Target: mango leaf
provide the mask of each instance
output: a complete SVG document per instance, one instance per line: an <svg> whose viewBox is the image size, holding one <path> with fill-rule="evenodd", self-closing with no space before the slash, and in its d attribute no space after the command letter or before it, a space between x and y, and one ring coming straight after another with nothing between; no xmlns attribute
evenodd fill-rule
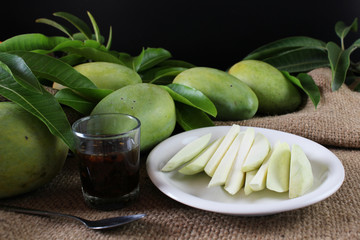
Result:
<svg viewBox="0 0 360 240"><path fill-rule="evenodd" d="M325 50L320 49L306 48L297 48L299 49L290 50L282 53L275 56L264 59L262 60L281 70L291 72L304 72L309 71L316 68L329 66L329 61Z"/></svg>
<svg viewBox="0 0 360 240"><path fill-rule="evenodd" d="M186 131L203 127L215 126L213 122L204 112L200 110L184 104L177 102L176 105L176 113L177 123Z"/></svg>
<svg viewBox="0 0 360 240"><path fill-rule="evenodd" d="M126 65L121 60L107 51L102 50L91 47L82 47L78 48L69 48L63 49L71 53L76 54L82 56L87 59L95 61L100 61L115 63L123 65Z"/></svg>
<svg viewBox="0 0 360 240"><path fill-rule="evenodd" d="M141 52L138 56L131 58L131 65L133 70L137 72L140 68L145 54L145 52L143 48Z"/></svg>
<svg viewBox="0 0 360 240"><path fill-rule="evenodd" d="M112 26L110 26L109 34L108 39L108 41L106 45L106 49L109 50L110 50L112 42Z"/></svg>
<svg viewBox="0 0 360 240"><path fill-rule="evenodd" d="M89 11L87 13L89 17L92 24L96 39L97 42L100 43L101 43L101 41L100 36L101 36L99 28L95 20L95 19Z"/></svg>
<svg viewBox="0 0 360 240"><path fill-rule="evenodd" d="M46 124L52 134L61 138L68 147L73 151L75 148L75 140L69 123L65 114L60 105L56 100L55 97L43 89L41 93L36 93L25 88L20 85L14 78L6 69L4 64L0 62L0 95L1 95L23 107L26 110L37 117Z"/></svg>
<svg viewBox="0 0 360 240"><path fill-rule="evenodd" d="M328 56L332 72L332 78L331 85L332 91L334 91L338 90L345 81L347 72L349 68L350 64L350 55L353 50L357 47L351 47L345 50L342 50L338 45L333 42L330 42L327 44Z"/></svg>
<svg viewBox="0 0 360 240"><path fill-rule="evenodd" d="M305 73L300 73L296 76L298 77L291 76L288 72L284 71L282 71L283 75L294 84L304 91L308 96L311 100L316 108L317 108L317 106L320 101L320 97L321 97L319 88L318 87L311 76Z"/></svg>
<svg viewBox="0 0 360 240"><path fill-rule="evenodd" d="M171 57L171 53L168 51L162 48L148 48L144 50L144 54L142 58L141 64L139 70L138 69L139 72L144 71L162 62Z"/></svg>
<svg viewBox="0 0 360 240"><path fill-rule="evenodd" d="M335 25L335 31L337 35L341 40L341 47L344 51L345 48L344 43L344 39L350 31L357 32L358 28L358 24L357 19L356 17L353 22L350 26L348 26L342 21L337 22Z"/></svg>
<svg viewBox="0 0 360 240"><path fill-rule="evenodd" d="M86 97L96 102L100 100L104 97L112 92L112 90L104 89L98 89L96 85L69 65L55 58L45 55L37 53L22 51L14 51L13 53L23 58L26 63L30 68L35 75L39 77L47 79L65 86L77 91Z"/></svg>
<svg viewBox="0 0 360 240"><path fill-rule="evenodd" d="M120 61L124 64L123 65L128 67L132 69L134 69L134 65L133 63L134 59L133 58L130 54L122 52L109 51L114 55L116 55L116 56L119 60Z"/></svg>
<svg viewBox="0 0 360 240"><path fill-rule="evenodd" d="M63 42L51 49L45 50L37 50L33 52L44 54L47 54L58 51L62 51L78 55L83 57L87 59L90 59L94 61L102 61L115 63L125 65L118 57L114 55L110 52L106 50L106 48L97 42L93 40L87 40L83 42L78 40Z"/></svg>
<svg viewBox="0 0 360 240"><path fill-rule="evenodd" d="M42 87L40 83L28 66L26 64L23 59L18 56L13 54L5 53L0 52L0 61L4 63L9 69L12 73L14 78L20 85L29 90L38 93L42 93Z"/></svg>
<svg viewBox="0 0 360 240"><path fill-rule="evenodd" d="M313 38L300 36L296 36L294 37L290 37L278 40L262 46L258 48L245 57L244 59L253 59L262 60L287 51L289 50L306 47L307 48L325 50L326 44L325 42Z"/></svg>
<svg viewBox="0 0 360 240"><path fill-rule="evenodd" d="M359 92L360 92L360 83L356 86L355 87L353 90Z"/></svg>
<svg viewBox="0 0 360 240"><path fill-rule="evenodd" d="M159 67L176 67L187 68L191 68L195 67L195 65L191 63L185 61L172 59L168 59L168 60L163 61L156 65Z"/></svg>
<svg viewBox="0 0 360 240"><path fill-rule="evenodd" d="M96 106L96 104L85 99L70 89L66 88L59 91L55 94L55 98L59 101L58 102L62 104L70 107L82 114L85 115L89 115L94 107Z"/></svg>
<svg viewBox="0 0 360 240"><path fill-rule="evenodd" d="M79 40L85 42L87 40L94 40L97 44L98 42L96 40L95 34L93 34L91 35L91 39L88 39L84 34L80 32L75 32L77 33L73 33L73 35L72 35L74 40ZM100 39L101 37L101 42L104 42L105 40L105 39L101 34Z"/></svg>
<svg viewBox="0 0 360 240"><path fill-rule="evenodd" d="M214 117L216 117L217 113L217 110L215 106L210 99L206 96L200 91L194 88L190 87L180 84L170 84L166 86L159 86L167 90L174 100L198 109L205 112Z"/></svg>
<svg viewBox="0 0 360 240"><path fill-rule="evenodd" d="M144 82L154 83L157 82L162 79L167 78L171 78L171 82L173 79L173 78L183 71L188 69L189 68L179 67L171 67L163 66L161 67L155 67L148 70L142 73L142 78Z"/></svg>
<svg viewBox="0 0 360 240"><path fill-rule="evenodd" d="M86 58L77 54L73 54L72 53L68 54L64 56L57 58L63 62L68 64L72 66L78 65L78 64L86 62L87 60Z"/></svg>
<svg viewBox="0 0 360 240"><path fill-rule="evenodd" d="M46 24L51 26L59 30L64 33L68 36L69 36L70 39L73 40L73 37L69 30L69 29L54 21L46 18L39 18L38 20L37 18L35 22L40 23Z"/></svg>
<svg viewBox="0 0 360 240"><path fill-rule="evenodd" d="M0 52L4 52L8 51L19 50L30 51L38 49L43 49L47 50L52 49L61 43L71 41L70 39L63 37L48 37L42 34L36 33L34 34L24 34L15 36L6 40L0 44Z"/></svg>
<svg viewBox="0 0 360 240"><path fill-rule="evenodd" d="M74 26L82 33L86 36L87 39L91 39L92 37L92 32L91 30L85 22L81 19L69 13L65 12L56 12L52 15L59 17L60 17L66 20L72 24Z"/></svg>

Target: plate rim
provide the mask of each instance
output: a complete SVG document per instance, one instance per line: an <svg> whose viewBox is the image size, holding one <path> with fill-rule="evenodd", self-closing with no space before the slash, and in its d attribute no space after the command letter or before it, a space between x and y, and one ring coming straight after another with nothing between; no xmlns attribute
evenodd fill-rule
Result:
<svg viewBox="0 0 360 240"><path fill-rule="evenodd" d="M149 153L146 160L146 168L148 176L154 185L164 194L176 201L188 206L202 210L230 215L245 216L253 216L274 214L282 212L289 211L309 206L326 199L336 192L343 184L345 177L345 171L342 163L336 155L324 146L310 139L294 134L282 131L267 128L248 126L241 126L241 130L248 128L254 128L256 132L260 131L261 132L275 133L293 138L298 138L326 152L331 156L330 160L324 164L328 166L329 175L322 183L334 184L332 187L325 187L325 191L320 194L316 195L319 187L312 191L312 198L308 198L306 194L296 198L283 200L287 203L279 208L279 203L270 203L265 206L258 206L261 204L254 204L258 208L255 210L252 208L246 208L239 210L234 208L241 206L243 204L233 203L224 203L216 201L213 201L194 196L179 189L163 181L163 178L166 178L166 173L161 172L158 168L156 171L156 166L155 156L160 149L168 143L172 141L180 140L185 137L190 136L203 131L215 131L220 128L229 129L232 125L226 125L222 126L215 126L200 128L175 134L156 145ZM207 206L211 204L211 208ZM186 197L184 201L184 196Z"/></svg>

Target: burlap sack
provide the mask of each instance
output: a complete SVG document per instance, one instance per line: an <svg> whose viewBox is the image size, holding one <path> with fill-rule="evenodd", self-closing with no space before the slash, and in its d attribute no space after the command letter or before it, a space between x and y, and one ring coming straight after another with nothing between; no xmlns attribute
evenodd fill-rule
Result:
<svg viewBox="0 0 360 240"><path fill-rule="evenodd" d="M49 218L8 212L0 210L0 239L97 239L212 239L345 239L360 239L360 190L359 186L360 178L360 149L333 148L328 148L341 160L345 168L346 176L343 186L333 195L327 199L308 207L268 216L250 217L225 215L196 209L177 202L164 194L157 189L147 176L144 158L142 162L140 186L140 198L135 204L123 209L109 212L99 211L89 208L84 203L80 187L80 180L76 163L73 158L68 158L64 169L52 182L34 192L8 199L2 199L0 203L72 214L89 219L97 219L122 215L142 213L148 214L145 218L127 225L107 231L95 231L89 230L77 222L60 218ZM323 97L316 111L311 102L307 102L304 108L297 112L280 116L264 117L258 117L237 123L242 125L263 127L277 129L301 135L327 145L356 147L360 147L359 140L359 121L357 117L359 107L357 103L360 97L360 93L351 92L345 85L338 92L331 92L329 85L331 72L327 69L319 69L310 73L321 88ZM217 122L216 124L231 124L231 122Z"/></svg>
<svg viewBox="0 0 360 240"><path fill-rule="evenodd" d="M252 126L268 128L288 132L305 137L324 145L331 146L343 147L360 148L360 93L351 90L345 84L337 91L333 92L330 87L331 79L331 70L327 68L323 68L314 70L309 73L313 78L320 89L321 93L321 100L316 110L310 99L308 99L304 106L298 111L292 113L276 116L255 117L248 120L233 122L228 121L224 122L216 122L215 125L229 125L235 123L245 126Z"/></svg>

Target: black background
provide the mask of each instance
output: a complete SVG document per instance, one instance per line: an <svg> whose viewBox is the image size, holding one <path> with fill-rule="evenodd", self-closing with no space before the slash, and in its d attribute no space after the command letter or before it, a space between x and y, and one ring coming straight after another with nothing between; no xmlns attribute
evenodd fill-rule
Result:
<svg viewBox="0 0 360 240"><path fill-rule="evenodd" d="M22 33L39 32L50 36L63 34L49 26L35 22L35 19L43 17L52 19L69 26L66 22L51 14L58 11L65 11L73 14L81 18L90 24L86 11L90 11L98 23L100 28L101 34L107 37L110 24L113 28L113 42L112 49L136 55L141 51L142 47L161 47L170 51L175 59L185 60L197 65L225 69L240 60L253 50L262 45L281 38L302 35L316 38L326 42L331 41L339 42L334 30L335 23L340 20L350 25L354 19L360 15L360 0L328 1L321 0L283 1L227 1L223 0L215 1L176 1L135 1L98 0L94 1L80 1L72 0L52 1L8 1L1 4L0 19L0 41ZM360 38L359 33L352 33L348 40L348 45L355 39Z"/></svg>

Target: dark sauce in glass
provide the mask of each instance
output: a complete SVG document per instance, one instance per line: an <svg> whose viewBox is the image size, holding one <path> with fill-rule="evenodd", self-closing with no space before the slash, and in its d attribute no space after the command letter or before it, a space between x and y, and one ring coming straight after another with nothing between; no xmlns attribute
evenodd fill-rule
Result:
<svg viewBox="0 0 360 240"><path fill-rule="evenodd" d="M88 142L80 147L80 149L76 154L79 162L80 174L83 190L88 195L99 198L114 199L130 193L139 186L139 166L140 162L139 157L139 146L131 143L132 139L123 139L121 140L104 141L98 140Z"/></svg>

